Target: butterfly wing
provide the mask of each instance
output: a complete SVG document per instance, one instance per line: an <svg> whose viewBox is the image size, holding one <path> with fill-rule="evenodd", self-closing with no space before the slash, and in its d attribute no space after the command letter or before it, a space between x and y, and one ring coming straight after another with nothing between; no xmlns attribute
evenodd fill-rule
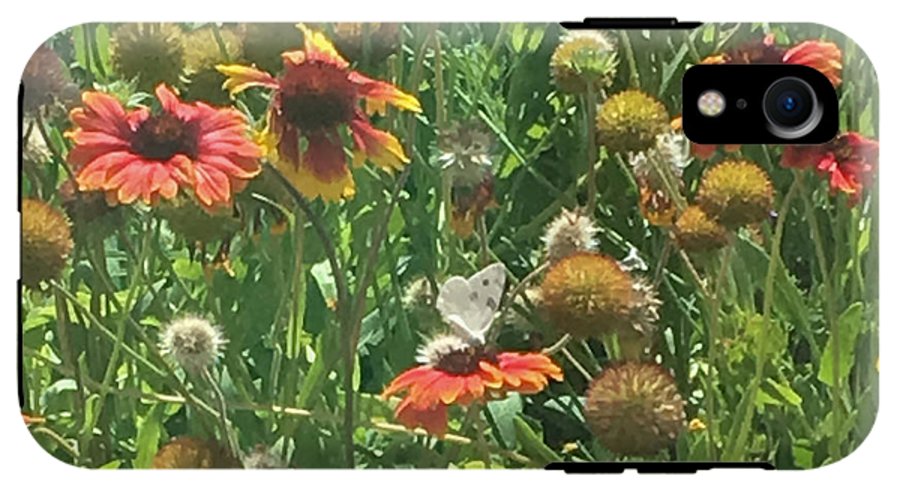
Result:
<svg viewBox="0 0 900 491"><path fill-rule="evenodd" d="M494 263L483 269L468 279L468 283L471 290L470 299L472 303L470 313L466 318L469 328L474 330L479 336L483 337L485 333L490 327L499 306L506 283L506 269L502 263Z"/></svg>
<svg viewBox="0 0 900 491"><path fill-rule="evenodd" d="M436 305L444 320L453 330L467 339L473 341L483 342L485 332L490 326L499 305L506 280L506 274L505 267L500 263L496 263L489 266L467 279L457 276L451 277L441 287L437 300Z"/></svg>

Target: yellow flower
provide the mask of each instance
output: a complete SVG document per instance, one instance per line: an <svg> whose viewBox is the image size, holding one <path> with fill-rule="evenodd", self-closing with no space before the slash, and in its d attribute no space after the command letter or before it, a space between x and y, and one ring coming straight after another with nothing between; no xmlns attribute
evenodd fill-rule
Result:
<svg viewBox="0 0 900 491"><path fill-rule="evenodd" d="M67 217L61 212L47 203L36 199L24 199L21 204L22 225L21 236L21 270L23 284L30 287L38 287L41 282L57 278L64 268L73 247L70 225Z"/></svg>
<svg viewBox="0 0 900 491"><path fill-rule="evenodd" d="M702 252L714 250L722 247L727 244L727 230L720 224L708 217L704 211L698 206L690 206L684 210L675 223L675 238L681 248L688 252Z"/></svg>
<svg viewBox="0 0 900 491"><path fill-rule="evenodd" d="M585 415L589 427L602 445L611 451L621 455L652 456L671 445L685 426L684 404L673 378L666 369L655 363L627 362L605 368L592 382L587 392Z"/></svg>
<svg viewBox="0 0 900 491"><path fill-rule="evenodd" d="M707 215L714 218L726 227L732 229L765 220L773 206L773 187L767 175L756 163L743 160L733 160L724 162L706 171L701 182L697 198L697 203Z"/></svg>
<svg viewBox="0 0 900 491"><path fill-rule="evenodd" d="M601 106L597 118L597 128L599 132L600 143L612 152L639 152L649 148L655 144L656 137L669 129L669 117L663 104L649 95L638 90L629 89L610 96Z"/></svg>
<svg viewBox="0 0 900 491"><path fill-rule="evenodd" d="M688 427L691 432L698 432L706 430L707 428L706 424L701 420L697 418L693 418L689 423Z"/></svg>

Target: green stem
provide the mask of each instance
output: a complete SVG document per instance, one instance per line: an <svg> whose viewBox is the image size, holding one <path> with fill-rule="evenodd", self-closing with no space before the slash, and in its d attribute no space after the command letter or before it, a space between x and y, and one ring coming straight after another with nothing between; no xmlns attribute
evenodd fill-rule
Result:
<svg viewBox="0 0 900 491"><path fill-rule="evenodd" d="M761 382L766 361L766 352L765 343L758 342L756 347L754 375L744 394L736 412L738 416L734 422L728 439L729 444L723 456L726 461L739 461L746 447L746 442L749 435L757 395ZM775 277L781 258L781 246L783 238L784 227L794 195L802 189L802 179L798 173L783 200L777 219L769 257L769 263L764 286L763 307L763 327L761 339L768 339L768 334L771 324L771 313L774 294L774 287Z"/></svg>
<svg viewBox="0 0 900 491"><path fill-rule="evenodd" d="M202 378L209 386L214 396L215 402L218 406L219 417L217 419L222 433L222 437L227 443L232 456L238 459L240 458L240 448L235 435L231 429L231 425L228 418L226 401L221 389L207 367L203 367L201 374Z"/></svg>
<svg viewBox="0 0 900 491"><path fill-rule="evenodd" d="M586 214L592 218L595 216L597 196L597 184L596 169L595 165L598 159L598 149L596 139L596 133L595 124L597 108L597 100L592 83L586 83L587 90L583 100L585 119L585 126L587 145L587 156L588 166L587 173L587 195L585 209Z"/></svg>
<svg viewBox="0 0 900 491"><path fill-rule="evenodd" d="M825 253L824 242L816 216L815 209L812 199L803 182L802 174L795 171L795 180L798 184L801 195L804 202L804 212L812 234L815 252L825 294L825 309L830 338L833 342L832 359L832 416L833 428L829 448L829 452L833 460L840 459L841 431L843 416L843 408L841 402L843 384L840 375L840 334L835 305L835 300L831 275Z"/></svg>

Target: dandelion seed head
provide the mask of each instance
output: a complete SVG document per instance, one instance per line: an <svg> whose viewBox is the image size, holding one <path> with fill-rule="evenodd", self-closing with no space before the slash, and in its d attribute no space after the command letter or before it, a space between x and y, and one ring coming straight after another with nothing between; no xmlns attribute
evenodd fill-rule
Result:
<svg viewBox="0 0 900 491"><path fill-rule="evenodd" d="M596 224L590 217L578 212L564 209L549 225L544 234L543 239L547 252L547 257L551 262L555 262L578 251L595 251L599 243L595 237L598 231Z"/></svg>
<svg viewBox="0 0 900 491"><path fill-rule="evenodd" d="M161 339L160 348L163 354L171 356L184 370L195 372L199 372L211 366L215 363L227 341L219 328L205 319L195 316L185 316L172 321L165 326Z"/></svg>

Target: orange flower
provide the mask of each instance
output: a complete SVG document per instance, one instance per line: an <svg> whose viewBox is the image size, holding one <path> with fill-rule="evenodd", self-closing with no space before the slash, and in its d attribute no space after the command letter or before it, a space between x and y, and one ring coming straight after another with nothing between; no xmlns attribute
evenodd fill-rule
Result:
<svg viewBox="0 0 900 491"><path fill-rule="evenodd" d="M408 370L397 376L382 393L384 398L403 393L403 398L396 408L395 415L398 421L410 428L421 427L436 435L444 435L447 427L447 407L454 404L467 405L475 402L503 398L509 392L532 394L541 392L548 384L550 378L560 382L563 377L562 370L548 356L538 353L519 353L509 352L495 353L488 347L470 344L455 336L438 337L422 349L420 358L425 364Z"/></svg>
<svg viewBox="0 0 900 491"><path fill-rule="evenodd" d="M234 194L242 189L248 180L260 173L260 150L246 135L248 128L244 116L232 108L215 108L201 102L189 104L182 102L167 86L160 84L155 91L162 108L156 113L145 107L127 110L112 96L97 92L85 92L82 96L84 106L71 110L70 117L76 128L65 135L76 144L67 157L77 173L76 180L81 191L104 191L109 204L129 204L140 198L147 204L156 204L160 198L173 199L181 188L190 188L199 202L208 208L229 204Z"/></svg>
<svg viewBox="0 0 900 491"><path fill-rule="evenodd" d="M364 101L369 112L382 111L386 104L420 113L421 107L417 99L388 83L371 79L349 68L349 64L322 34L298 24L304 38L304 49L282 53L284 72L278 77L252 67L237 65L220 65L216 68L228 77L224 86L233 95L251 87L264 87L274 91L268 117L268 126L263 138L269 148L269 158L299 192L311 198L320 197L333 201L354 196L355 185L347 164L340 130L348 127L354 144L352 164L359 166L367 159L387 171L402 168L409 160L400 142L391 134L374 128L360 106Z"/></svg>
<svg viewBox="0 0 900 491"><path fill-rule="evenodd" d="M859 200L865 184L871 179L878 157L879 142L864 137L854 132L848 132L840 135L830 142L822 145L802 146L785 146L780 163L786 167L802 169L815 168L819 173L828 175L830 187L833 193L841 192L847 194L851 205L855 205Z"/></svg>
<svg viewBox="0 0 900 491"><path fill-rule="evenodd" d="M835 43L817 40L809 40L800 43L784 52L783 61L784 63L805 65L818 70L824 74L835 87L841 84L842 56L841 50Z"/></svg>

